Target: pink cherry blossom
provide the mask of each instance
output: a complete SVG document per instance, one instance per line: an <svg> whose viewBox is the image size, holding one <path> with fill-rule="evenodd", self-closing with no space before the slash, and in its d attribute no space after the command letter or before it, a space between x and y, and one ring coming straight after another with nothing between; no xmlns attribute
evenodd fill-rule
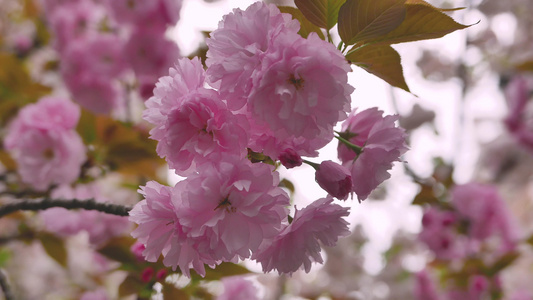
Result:
<svg viewBox="0 0 533 300"><path fill-rule="evenodd" d="M90 210L84 210L74 211L58 207L50 208L40 213L41 217L44 221L47 230L63 236L68 236L77 234L82 231L88 233L90 243L96 245L101 244L113 237L122 235L130 230L130 224L127 218L123 217ZM67 200L74 199L84 200L89 199L94 199L100 202L109 202L101 193L98 185L94 183L86 185L79 185L74 188L64 185L52 191L51 197L55 199L63 199Z"/></svg>
<svg viewBox="0 0 533 300"><path fill-rule="evenodd" d="M288 14L282 14L276 6L272 4L268 5L262 2L256 2L243 11L235 8L232 13L225 15L215 31L211 32L210 37L206 42L208 49L206 63L208 67L208 75L212 84L219 89L224 98L228 99L228 106L233 110L241 108L245 103L246 97L252 86L251 74L261 65L262 55L268 49L272 39L276 37L280 32L291 32L296 33L299 29L299 23Z"/></svg>
<svg viewBox="0 0 533 300"><path fill-rule="evenodd" d="M169 69L169 75L161 77L157 83L155 89L153 90L154 96L147 100L145 104L147 108L143 113L143 118L156 126L163 126L167 121L168 115L175 107L179 106L185 97L190 94L198 92L200 90L205 90L204 86L205 82L205 72L199 58L190 59L182 58L177 61L174 67Z"/></svg>
<svg viewBox="0 0 533 300"><path fill-rule="evenodd" d="M54 48L61 52L73 41L89 36L98 31L98 27L106 15L104 8L89 0L83 0L79 1L71 1L67 3L62 3L53 8L54 9L47 8L48 12L47 17L51 28L54 33Z"/></svg>
<svg viewBox="0 0 533 300"><path fill-rule="evenodd" d="M458 235L455 231L455 226L457 222L457 219L454 213L450 211L442 211L432 207L425 212L422 221L422 230L419 234L418 239L429 247L438 259L445 260L450 260L460 258L464 256L464 240L460 239Z"/></svg>
<svg viewBox="0 0 533 300"><path fill-rule="evenodd" d="M4 141L5 148L10 152L17 163L19 173L23 182L38 190L46 190L51 184L67 184L76 180L80 173L80 168L86 159L85 152L85 147L79 135L74 131L74 127L77 123L80 113L79 109L76 105L65 99L53 97L46 97L33 104L28 105L21 110L15 120L12 122Z"/></svg>
<svg viewBox="0 0 533 300"><path fill-rule="evenodd" d="M416 274L415 288L414 295L416 300L437 300L442 299L437 292L434 281L433 281L428 272L429 271L423 270Z"/></svg>
<svg viewBox="0 0 533 300"><path fill-rule="evenodd" d="M200 275L205 276L205 270L204 263L213 267L217 263L213 260L209 260L204 258L200 258L200 254L193 246L192 241L188 239L180 223L176 214L176 209L171 200L173 191L171 187L164 186L154 181L150 181L138 191L146 198L134 206L130 213L129 220L139 225L132 233L133 237L146 246L143 254L146 260L152 262L156 262L161 254L164 257L163 262L166 266L170 266L175 270L178 265L180 269L186 276L190 276L190 269L192 268Z"/></svg>
<svg viewBox="0 0 533 300"><path fill-rule="evenodd" d="M347 83L347 74L351 69L344 57L333 45L321 40L316 34L310 34L306 40L294 32L282 32L274 39L263 59L261 69L253 74L253 85L248 100L248 111L252 117L268 125L276 136L279 132L288 134L293 136L314 139L328 132L332 131L337 122L346 118L346 114L350 111L350 95L354 88ZM329 134L324 137L331 139Z"/></svg>
<svg viewBox="0 0 533 300"><path fill-rule="evenodd" d="M367 198L371 191L375 189L378 185L390 177L389 171L392 167L392 163L399 160L400 156L408 149L405 143L406 135L405 130L394 125L399 116L388 116L382 117L382 111L373 108L356 114L354 110L343 124L342 127L341 137L343 137L357 146L364 144L362 151L358 156L355 151L351 150L354 154L347 154L346 145L339 145L339 157L345 166L351 170L353 186L353 190L357 195L359 200L363 200Z"/></svg>
<svg viewBox="0 0 533 300"><path fill-rule="evenodd" d="M224 288L223 293L216 298L216 300L259 300L258 294L258 290L251 281L247 280L242 276L232 276L230 277L225 277L221 279Z"/></svg>
<svg viewBox="0 0 533 300"><path fill-rule="evenodd" d="M68 78L73 77L102 77L108 80L117 76L124 71L126 66L123 57L124 43L119 36L112 34L95 34L85 38L81 38L74 42L68 44L64 49L61 64L61 72L63 76Z"/></svg>
<svg viewBox="0 0 533 300"><path fill-rule="evenodd" d="M198 84L197 88L190 91L183 90L187 93L169 103L169 110L163 112L160 108L167 103L155 96L147 102L148 109L145 113L145 119L154 123L156 127L150 131L152 139L158 140L157 152L160 156L165 157L170 167L174 169L177 174L184 176L196 171L197 165L206 161L208 156L219 153L233 154L242 156L246 155L246 148L248 141L248 136L246 132L247 120L244 115L235 115L228 110L216 91L203 88ZM201 67L198 61L190 61L186 59L180 61L180 65L196 69ZM179 78L177 74L172 79L178 85L186 81L188 77ZM199 71L192 75L203 73ZM193 81L199 78L194 77Z"/></svg>
<svg viewBox="0 0 533 300"><path fill-rule="evenodd" d="M157 78L166 74L171 66L179 59L179 50L176 43L166 39L163 34L141 27L132 33L124 48L123 57L130 65L138 77L142 76L154 78ZM141 1L144 2L153 2L151 1Z"/></svg>
<svg viewBox="0 0 533 300"><path fill-rule="evenodd" d="M460 217L468 221L469 225L469 236L475 239L484 240L491 236L496 235L500 236L503 242L502 246L506 251L513 250L518 240L517 233L511 219L510 213L507 209L496 188L493 186L476 183L467 184L455 186L452 190L452 201Z"/></svg>
<svg viewBox="0 0 533 300"><path fill-rule="evenodd" d="M107 300L109 299L106 292L105 291L100 289L101 290L92 291L83 293L80 297L79 299L82 300Z"/></svg>
<svg viewBox="0 0 533 300"><path fill-rule="evenodd" d="M164 32L166 25L174 25L179 20L182 2L182 0L153 0L149 1L139 0L108 0L107 3L115 18L120 22L128 23L135 26L139 26L139 24L147 25L151 27L159 27L161 32Z"/></svg>
<svg viewBox="0 0 533 300"><path fill-rule="evenodd" d="M111 80L107 78L101 78L93 76L88 76L80 77L72 76L64 79L72 95L73 100L89 111L98 114L110 114L113 110L118 109L123 106L124 100L124 92L117 81Z"/></svg>
<svg viewBox="0 0 533 300"><path fill-rule="evenodd" d="M527 78L522 76L518 76L513 78L507 87L505 92L509 108L509 113L504 122L507 128L515 139L522 145L526 147L530 150L533 150L533 116L530 101L530 96L532 84L531 78Z"/></svg>
<svg viewBox="0 0 533 300"><path fill-rule="evenodd" d="M286 273L291 274L301 268L309 273L312 262L324 263L320 254L321 248L319 242L327 246L334 246L339 237L349 235L348 223L342 218L349 214L348 209L332 203L333 198L322 198L314 202L301 210L296 209L294 218L291 224L286 226L280 234L272 241L267 244L256 254L252 258L261 263L264 272L269 272L275 269L280 273Z"/></svg>
<svg viewBox="0 0 533 300"><path fill-rule="evenodd" d="M346 200L349 194L352 190L352 179L349 170L335 162L329 160L327 161L323 161L319 166L315 174L315 179L320 186L332 196L338 199Z"/></svg>
<svg viewBox="0 0 533 300"><path fill-rule="evenodd" d="M271 166L259 163L253 164L248 160L234 156L224 155L211 164L204 165L198 174L192 175L177 184L173 191L172 201L179 221L186 230L187 236L194 241L196 250L203 255L216 260L227 261L233 261L239 258L243 259L248 257L260 247L266 241L275 237L281 229L282 221L286 219L288 214L289 196L278 186L279 182L278 174L274 173Z"/></svg>

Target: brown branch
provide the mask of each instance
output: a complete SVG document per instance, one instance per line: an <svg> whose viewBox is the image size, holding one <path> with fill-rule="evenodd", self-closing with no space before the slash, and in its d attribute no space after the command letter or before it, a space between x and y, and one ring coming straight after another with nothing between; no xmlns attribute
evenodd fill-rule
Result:
<svg viewBox="0 0 533 300"><path fill-rule="evenodd" d="M24 200L0 206L0 218L11 213L21 210L29 210L34 211L43 210L54 207L62 207L68 209L76 209L95 210L106 213L121 216L128 216L131 209L131 207L116 204L97 202L93 199L81 200L75 199L65 200L61 200L46 198L42 200Z"/></svg>
<svg viewBox="0 0 533 300"><path fill-rule="evenodd" d="M14 300L15 298L8 283L7 277L4 270L2 269L0 269L0 286L2 292L3 292L5 300Z"/></svg>

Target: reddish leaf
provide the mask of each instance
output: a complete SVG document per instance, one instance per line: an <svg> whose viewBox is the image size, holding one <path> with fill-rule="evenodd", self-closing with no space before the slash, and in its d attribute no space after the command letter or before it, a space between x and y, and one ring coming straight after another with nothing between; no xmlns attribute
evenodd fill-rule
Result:
<svg viewBox="0 0 533 300"><path fill-rule="evenodd" d="M310 22L319 27L324 28L328 30L332 28L337 22L340 6L347 0L295 0L295 4L302 13Z"/></svg>
<svg viewBox="0 0 533 300"><path fill-rule="evenodd" d="M182 290L179 289L173 285L168 283L163 283L162 291L163 297L163 299L187 300L191 298L190 297L187 293Z"/></svg>
<svg viewBox="0 0 533 300"><path fill-rule="evenodd" d="M305 18L301 11L293 7L285 6L279 6L280 11L283 13L287 13L291 14L293 18L299 21L300 25L300 29L298 33L303 37L307 38L310 33L313 32L317 33L320 38L324 40L325 36L319 27L315 25Z"/></svg>
<svg viewBox="0 0 533 300"><path fill-rule="evenodd" d="M346 57L348 60L364 69L368 72L373 74L382 79L393 86L401 88L409 92L409 89L405 81L403 74L403 69L401 65L401 60L400 56L391 46L387 45L374 46L370 45L371 46L360 47L360 48L349 53Z"/></svg>
<svg viewBox="0 0 533 300"><path fill-rule="evenodd" d="M363 42L367 40L374 40L390 32L399 26L405 18L406 13L405 0L347 0L340 9L338 19L339 24L338 29L340 36L344 43L350 45L359 42Z"/></svg>

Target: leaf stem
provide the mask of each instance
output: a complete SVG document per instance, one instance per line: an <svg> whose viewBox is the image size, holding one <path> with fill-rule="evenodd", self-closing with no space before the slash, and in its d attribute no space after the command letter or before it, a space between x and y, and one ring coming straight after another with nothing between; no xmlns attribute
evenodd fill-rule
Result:
<svg viewBox="0 0 533 300"><path fill-rule="evenodd" d="M94 210L110 214L121 216L128 216L131 209L131 207L116 204L97 202L93 199L81 200L77 199L63 200L44 198L45 199L34 201L36 200L25 200L0 206L0 218L11 213L21 210L27 210L34 211L43 210L54 207L62 207L68 209L77 209Z"/></svg>
<svg viewBox="0 0 533 300"><path fill-rule="evenodd" d="M363 148L356 145L350 142L344 138L340 136L335 136L336 140L337 139L345 145L352 150L358 155L362 154Z"/></svg>
<svg viewBox="0 0 533 300"><path fill-rule="evenodd" d="M309 165L315 169L316 170L320 169L319 168L319 164L303 159L302 162L303 162Z"/></svg>

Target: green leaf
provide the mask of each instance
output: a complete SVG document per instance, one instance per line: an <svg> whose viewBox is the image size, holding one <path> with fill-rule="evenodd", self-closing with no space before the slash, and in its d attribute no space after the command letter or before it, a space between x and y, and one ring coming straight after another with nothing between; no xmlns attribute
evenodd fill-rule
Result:
<svg viewBox="0 0 533 300"><path fill-rule="evenodd" d="M138 278L136 276L129 274L124 280L121 284L120 283L118 294L119 292L119 297L123 297L128 296L132 294L137 294L143 288L145 284Z"/></svg>
<svg viewBox="0 0 533 300"><path fill-rule="evenodd" d="M399 26L404 20L406 13L405 0L347 0L342 6L339 11L338 22L339 22L338 29L341 38L343 42L349 45L359 42L363 42L367 40L374 40L390 32Z"/></svg>
<svg viewBox="0 0 533 300"><path fill-rule="evenodd" d="M317 33L319 37L324 41L325 37L321 29L317 26L312 23L303 15L301 11L293 7L285 6L279 6L278 7L282 13L286 13L291 14L293 18L299 21L300 25L300 29L298 34L304 38L307 38L310 33L313 32Z"/></svg>
<svg viewBox="0 0 533 300"><path fill-rule="evenodd" d="M403 89L408 92L410 92L403 75L403 68L402 68L400 55L393 48L388 45L371 45L367 46L361 47L353 51L351 49L346 57L348 60L362 68L368 72L373 74L382 79L393 86Z"/></svg>
<svg viewBox="0 0 533 300"><path fill-rule="evenodd" d="M84 143L88 145L94 143L97 137L96 129L95 124L96 126L96 116L92 113L85 109L82 109L80 119L76 129L82 138Z"/></svg>
<svg viewBox="0 0 533 300"><path fill-rule="evenodd" d="M407 2L405 5L406 9L406 15L404 21L396 28L387 34L364 42L373 42L391 44L438 38L442 37L449 33L472 26L459 24L450 17L442 12L442 10L434 7L426 3L425 4L415 1L416 3Z"/></svg>
<svg viewBox="0 0 533 300"><path fill-rule="evenodd" d="M191 298L190 297L187 293L171 284L165 282L165 283L161 284L163 285L162 289L163 299L169 299L184 300L188 300Z"/></svg>
<svg viewBox="0 0 533 300"><path fill-rule="evenodd" d="M432 5L429 3L423 0L406 0L406 4L419 4L428 6L436 9L443 12L448 12L460 10L467 8L465 7L451 8L447 9L443 8L437 8Z"/></svg>
<svg viewBox="0 0 533 300"><path fill-rule="evenodd" d="M6 248L2 248L1 250L0 248L0 268L3 268L9 260L11 256L11 251Z"/></svg>
<svg viewBox="0 0 533 300"><path fill-rule="evenodd" d="M339 10L342 5L346 0L295 0L295 4L302 13L310 22L319 27L324 28L328 30L332 28L337 22Z"/></svg>
<svg viewBox="0 0 533 300"><path fill-rule="evenodd" d="M47 233L40 233L38 237L45 251L48 255L62 266L65 267L67 266L67 251L65 245L64 240L51 234Z"/></svg>

